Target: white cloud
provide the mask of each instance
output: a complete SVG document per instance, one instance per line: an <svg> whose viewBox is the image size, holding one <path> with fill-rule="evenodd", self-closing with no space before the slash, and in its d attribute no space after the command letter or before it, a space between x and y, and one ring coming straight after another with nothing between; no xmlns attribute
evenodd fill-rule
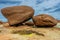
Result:
<svg viewBox="0 0 60 40"><path fill-rule="evenodd" d="M48 0L50 1L45 1L37 6L41 7L45 8L49 8L53 7L59 3L60 3L60 0ZM39 6L39 5L40 5L41 6Z"/></svg>

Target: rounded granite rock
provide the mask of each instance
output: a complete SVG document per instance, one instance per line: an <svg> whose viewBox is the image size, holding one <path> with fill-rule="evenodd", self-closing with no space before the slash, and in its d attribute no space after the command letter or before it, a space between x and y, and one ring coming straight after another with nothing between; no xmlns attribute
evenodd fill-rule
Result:
<svg viewBox="0 0 60 40"><path fill-rule="evenodd" d="M34 9L32 7L26 6L12 6L14 7L10 7L4 8L1 10L3 15L7 18L10 25L14 25L20 23L22 23L26 21L31 18L32 18L32 17L34 14Z"/></svg>

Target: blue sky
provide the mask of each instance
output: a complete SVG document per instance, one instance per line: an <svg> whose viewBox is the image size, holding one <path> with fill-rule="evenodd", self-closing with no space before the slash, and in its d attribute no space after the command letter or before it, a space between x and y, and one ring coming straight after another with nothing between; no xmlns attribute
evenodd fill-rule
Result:
<svg viewBox="0 0 60 40"><path fill-rule="evenodd" d="M0 0L0 20L1 20L5 22L8 20L2 15L1 10L3 8L13 6L19 6L24 5L31 6L35 11L35 15L42 14L43 13L48 14L54 17L55 17L55 18L60 20L60 0Z"/></svg>

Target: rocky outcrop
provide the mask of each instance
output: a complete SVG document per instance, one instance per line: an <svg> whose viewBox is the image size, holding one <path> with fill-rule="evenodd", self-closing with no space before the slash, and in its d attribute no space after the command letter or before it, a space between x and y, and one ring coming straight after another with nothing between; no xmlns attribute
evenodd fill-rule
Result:
<svg viewBox="0 0 60 40"><path fill-rule="evenodd" d="M33 17L33 21L36 26L48 27L52 27L57 24L57 23L56 19L49 15L45 14L41 14Z"/></svg>
<svg viewBox="0 0 60 40"><path fill-rule="evenodd" d="M3 15L7 18L10 25L14 25L17 24L22 23L31 18L32 18L32 17L34 13L34 12L33 8L32 8L28 6L13 6L15 7L10 7L4 8L1 10Z"/></svg>

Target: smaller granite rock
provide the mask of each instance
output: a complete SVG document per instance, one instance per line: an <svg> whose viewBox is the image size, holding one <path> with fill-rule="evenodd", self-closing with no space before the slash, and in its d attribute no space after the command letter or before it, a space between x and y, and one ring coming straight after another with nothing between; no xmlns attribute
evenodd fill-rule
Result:
<svg viewBox="0 0 60 40"><path fill-rule="evenodd" d="M52 27L57 24L57 23L56 19L49 15L45 14L41 14L33 17L33 21L36 26L47 27Z"/></svg>
<svg viewBox="0 0 60 40"><path fill-rule="evenodd" d="M60 20L57 20L58 23L60 23Z"/></svg>
<svg viewBox="0 0 60 40"><path fill-rule="evenodd" d="M0 20L0 24L3 24L2 20L1 22Z"/></svg>
<svg viewBox="0 0 60 40"><path fill-rule="evenodd" d="M30 21L26 21L28 22L23 23L23 25L34 26L34 23Z"/></svg>

